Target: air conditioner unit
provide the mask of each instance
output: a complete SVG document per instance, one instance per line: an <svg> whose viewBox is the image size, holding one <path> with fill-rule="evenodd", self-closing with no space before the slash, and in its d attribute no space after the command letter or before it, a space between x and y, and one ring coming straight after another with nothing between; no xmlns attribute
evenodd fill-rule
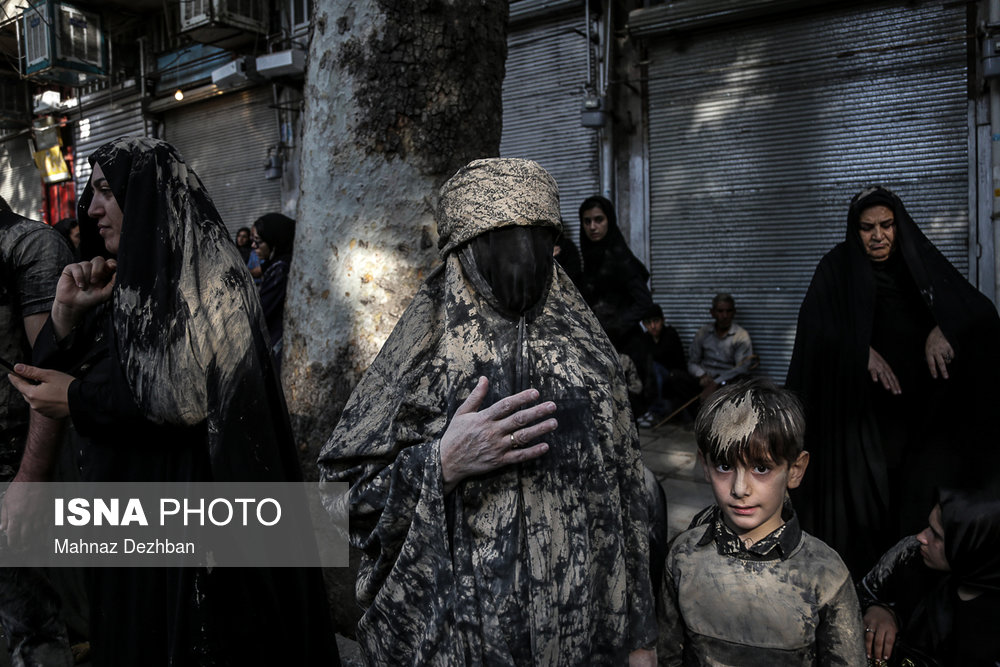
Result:
<svg viewBox="0 0 1000 667"><path fill-rule="evenodd" d="M32 5L22 13L24 31L25 65L25 75L36 79L73 86L81 86L108 76L107 47L102 25L101 15L97 12L81 9L69 3L56 0L47 0Z"/></svg>
<svg viewBox="0 0 1000 667"><path fill-rule="evenodd" d="M181 32L198 42L229 48L254 40L257 36L267 34L267 17L263 0L186 0L180 4L180 16Z"/></svg>

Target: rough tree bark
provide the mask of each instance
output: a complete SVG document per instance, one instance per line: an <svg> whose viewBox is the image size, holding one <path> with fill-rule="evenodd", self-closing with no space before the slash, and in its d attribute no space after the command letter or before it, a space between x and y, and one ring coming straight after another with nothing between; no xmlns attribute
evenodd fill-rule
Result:
<svg viewBox="0 0 1000 667"><path fill-rule="evenodd" d="M307 478L315 478L317 451L332 431L346 400L437 259L437 234L433 216L439 186L470 159L498 155L501 130L501 88L505 70L508 0L317 0L307 71L295 256L287 294L283 380ZM357 554L353 549L351 570L327 570L326 576L338 631L352 637L359 612L353 601Z"/></svg>
<svg viewBox="0 0 1000 667"><path fill-rule="evenodd" d="M501 127L501 92L506 56L507 0L320 0L316 5L305 91L306 100L301 153L301 186L295 254L286 307L284 382L297 437L315 462L315 451L329 435L349 394L381 346L437 258L433 209L440 184L471 159L498 155Z"/></svg>

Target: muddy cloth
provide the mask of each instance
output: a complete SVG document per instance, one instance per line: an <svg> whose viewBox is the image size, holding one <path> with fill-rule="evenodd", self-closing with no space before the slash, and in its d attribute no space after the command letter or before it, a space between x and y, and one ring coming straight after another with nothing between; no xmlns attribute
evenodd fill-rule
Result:
<svg viewBox="0 0 1000 667"><path fill-rule="evenodd" d="M630 250L617 224L616 215L613 208L606 212L608 231L601 241L591 242L580 224L580 245L583 264L582 274L578 284L585 300L592 309L614 345L619 351L626 350L642 332L639 323L654 304L647 284L649 272Z"/></svg>
<svg viewBox="0 0 1000 667"><path fill-rule="evenodd" d="M915 225L897 196L881 188L873 188L856 197L849 211L846 238L821 259L800 310L795 343L786 385L800 395L806 407L807 427L805 446L811 453L810 473L793 494L804 528L835 548L858 578L901 536L919 531L931 507L934 486L983 483L996 474L1000 423L992 416L1000 399L1000 320L993 305L961 276ZM865 206L886 205L895 212L897 258L875 269L859 239L858 219ZM927 334L937 324L956 352L947 379L931 379L922 351ZM890 363L902 382L902 396L892 396L872 380L868 371L869 346L875 347Z"/></svg>
<svg viewBox="0 0 1000 667"><path fill-rule="evenodd" d="M855 591L848 570L834 551L802 530L789 503L782 512L786 523L748 548L725 524L716 506L704 518L706 523L684 531L673 540L666 562L662 596L664 607L660 610L660 635L657 652L660 666L739 665L743 667L767 667L821 665L841 665L853 667L866 664L861 619Z"/></svg>
<svg viewBox="0 0 1000 667"><path fill-rule="evenodd" d="M904 651L912 647L938 660L941 665L984 666L993 667L1000 659L1000 563L1000 500L995 493L991 496L944 490L941 500L945 553L952 572L934 571L925 566L920 551L920 544L915 536L906 537L888 550L858 585L858 594L863 610L875 604L890 608L896 616L900 629L896 646ZM971 600L962 600L958 595L959 585L981 593Z"/></svg>
<svg viewBox="0 0 1000 667"><path fill-rule="evenodd" d="M348 402L340 422L319 457L323 479L350 482L351 541L364 552L357 585L358 600L366 610L357 632L369 664L622 665L632 649L653 646L656 632L648 573L647 508L637 441L620 364L599 324L562 269L547 270L541 300L521 315L503 307L479 268L469 241L493 229L522 226L558 229L558 195L554 181L537 164L521 160L484 160L471 163L443 186L438 220L444 264L424 283ZM558 405L559 428L545 438L550 452L535 460L462 481L449 495L444 495L438 442L455 411L483 375L492 383L484 406L531 386Z"/></svg>
<svg viewBox="0 0 1000 667"><path fill-rule="evenodd" d="M57 282L63 268L72 261L72 253L58 232L45 224L19 216L0 197L0 356L13 363L31 361L31 351L24 325L24 317L50 312ZM11 658L16 665L44 665L54 667L72 664L66 627L61 618L62 605L59 594L50 583L44 571L32 568L0 568L0 626L6 636ZM28 407L23 398L6 379L7 368L0 371L0 483L10 482L16 474L23 452L28 422Z"/></svg>
<svg viewBox="0 0 1000 667"><path fill-rule="evenodd" d="M31 350L25 330L24 317L46 313L50 310L58 280L63 268L72 261L72 256L65 242L55 230L45 224L16 215L0 198L0 356L11 363L26 362L31 360ZM28 407L23 397L6 379L7 369L2 369L0 383L0 482L12 480L19 462L28 421Z"/></svg>
<svg viewBox="0 0 1000 667"><path fill-rule="evenodd" d="M296 481L300 473L282 394L272 368L261 308L247 270L199 179L167 143L145 138L116 140L99 148L89 161L100 165L124 214L113 299L90 311L69 337L57 342L50 321L36 343L36 362L75 374L68 396L71 418L81 439L81 474L85 481ZM338 664L319 572L293 569L97 568L90 570L91 636L94 665L217 665ZM89 183L79 207L82 238L93 255L99 241L95 221L85 215L93 192Z"/></svg>

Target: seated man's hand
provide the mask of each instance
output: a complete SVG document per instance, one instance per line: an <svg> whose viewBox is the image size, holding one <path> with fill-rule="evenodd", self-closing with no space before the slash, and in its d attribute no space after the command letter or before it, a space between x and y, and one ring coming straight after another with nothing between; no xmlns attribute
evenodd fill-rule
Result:
<svg viewBox="0 0 1000 667"><path fill-rule="evenodd" d="M925 345L925 357L931 375L936 379L940 376L945 379L949 378L947 366L954 359L954 350L947 340L939 327L935 326L928 335Z"/></svg>
<svg viewBox="0 0 1000 667"><path fill-rule="evenodd" d="M462 479L492 471L505 466L539 457L548 451L548 443L538 443L522 449L524 445L554 430L558 426L555 418L545 418L555 412L556 406L551 401L531 406L538 398L537 390L529 389L501 400L481 411L477 411L486 395L489 385L486 377L481 377L473 391L458 409L441 439L440 454L445 492L450 492Z"/></svg>
<svg viewBox="0 0 1000 667"><path fill-rule="evenodd" d="M865 627L865 644L867 657L877 660L888 660L891 656L898 631L898 625L892 612L883 606L873 605L866 610L863 616L863 620Z"/></svg>
<svg viewBox="0 0 1000 667"><path fill-rule="evenodd" d="M868 367L869 372L873 381L880 383L887 390L896 395L901 394L901 388L897 378L889 365L879 353L870 347Z"/></svg>

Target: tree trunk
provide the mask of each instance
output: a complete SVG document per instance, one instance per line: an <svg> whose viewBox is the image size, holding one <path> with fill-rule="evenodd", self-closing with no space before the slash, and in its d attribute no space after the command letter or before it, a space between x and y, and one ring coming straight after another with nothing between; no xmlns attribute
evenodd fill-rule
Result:
<svg viewBox="0 0 1000 667"><path fill-rule="evenodd" d="M501 131L501 88L505 71L508 0L317 0L307 69L295 254L287 293L283 382L307 477L315 478L317 451L330 435L349 396L431 268L438 262L434 213L439 186L470 159L498 155ZM339 630L353 636L353 578L329 571Z"/></svg>
<svg viewBox="0 0 1000 667"><path fill-rule="evenodd" d="M305 92L306 101L301 154L301 185L295 253L287 299L284 362L286 392L298 439L314 453L330 434L351 391L380 348L437 258L433 210L440 184L471 159L498 155L501 130L501 92L506 54L507 0L319 0L316 6Z"/></svg>

